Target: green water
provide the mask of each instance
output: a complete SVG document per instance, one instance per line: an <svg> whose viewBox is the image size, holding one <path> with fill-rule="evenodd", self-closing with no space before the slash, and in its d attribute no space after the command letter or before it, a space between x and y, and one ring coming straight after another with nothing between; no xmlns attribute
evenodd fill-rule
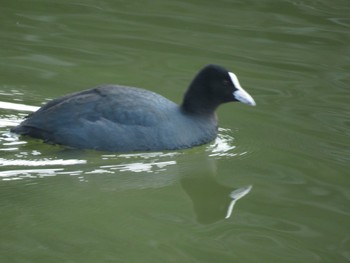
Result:
<svg viewBox="0 0 350 263"><path fill-rule="evenodd" d="M103 1L1 0L0 8L0 262L277 262L350 262L350 139L349 89L350 81L350 2L346 0L292 1L210 1L206 0L172 1ZM104 83L111 83L142 87L159 93L179 103L187 86L198 70L209 62L223 65L237 74L242 85L256 100L257 108L235 103L222 106L218 112L221 127L219 138L210 144L183 151L130 154L121 154L67 149L9 133L9 129L20 122L28 112L24 106L39 106L49 99ZM250 185L253 189L235 204L232 215L226 218L232 191Z"/></svg>

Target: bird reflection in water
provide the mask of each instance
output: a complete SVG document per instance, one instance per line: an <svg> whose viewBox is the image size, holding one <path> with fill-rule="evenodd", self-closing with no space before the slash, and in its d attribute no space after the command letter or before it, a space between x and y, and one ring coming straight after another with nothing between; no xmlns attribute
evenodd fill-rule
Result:
<svg viewBox="0 0 350 263"><path fill-rule="evenodd" d="M251 191L252 187L251 185L243 187L233 190L232 187L228 187L220 184L211 176L207 175L208 176L201 176L185 177L181 179L181 185L184 190L191 199L198 222L202 224L208 224L216 222L220 220L227 219L231 217L235 205L237 201L246 195Z"/></svg>

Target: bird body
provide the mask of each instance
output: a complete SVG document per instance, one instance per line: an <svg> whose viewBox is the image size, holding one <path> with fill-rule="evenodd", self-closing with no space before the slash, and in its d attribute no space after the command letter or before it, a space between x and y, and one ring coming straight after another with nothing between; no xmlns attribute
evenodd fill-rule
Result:
<svg viewBox="0 0 350 263"><path fill-rule="evenodd" d="M71 94L52 100L30 115L18 126L11 130L16 133L42 139L49 143L66 145L78 148L102 150L117 152L166 150L183 149L206 143L214 139L217 134L217 121L215 110L221 103L236 100L233 94L237 89L226 70L218 66L210 65L203 69L192 82L181 105L175 103L156 93L143 89L114 85L105 85ZM222 80L218 77L213 80L211 76L204 75L203 71L207 71L215 76L215 72L226 77ZM218 84L220 81L227 84Z"/></svg>

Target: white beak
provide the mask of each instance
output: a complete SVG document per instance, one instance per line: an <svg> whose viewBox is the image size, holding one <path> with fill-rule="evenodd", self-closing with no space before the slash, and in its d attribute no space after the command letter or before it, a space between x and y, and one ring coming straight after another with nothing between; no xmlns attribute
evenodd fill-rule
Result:
<svg viewBox="0 0 350 263"><path fill-rule="evenodd" d="M233 84L237 90L233 92L233 96L239 101L246 104L253 106L257 105L256 104L253 98L241 87L237 77L234 73L230 72L228 73L231 79Z"/></svg>

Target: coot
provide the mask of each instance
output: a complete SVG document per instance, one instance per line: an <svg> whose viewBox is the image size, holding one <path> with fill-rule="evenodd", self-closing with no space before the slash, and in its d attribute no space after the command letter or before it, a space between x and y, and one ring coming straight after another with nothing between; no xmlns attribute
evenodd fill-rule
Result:
<svg viewBox="0 0 350 263"><path fill-rule="evenodd" d="M178 105L160 95L150 91L138 88L115 85L104 85L83 91L71 94L52 100L30 115L20 124L10 131L20 134L42 139L48 143L65 145L77 148L119 152L169 150L182 149L204 144L213 140L217 135L217 120L215 111L220 104L233 101L239 101L254 106L255 101L240 85L236 75L217 65L207 65L196 75L184 96L182 104Z"/></svg>

